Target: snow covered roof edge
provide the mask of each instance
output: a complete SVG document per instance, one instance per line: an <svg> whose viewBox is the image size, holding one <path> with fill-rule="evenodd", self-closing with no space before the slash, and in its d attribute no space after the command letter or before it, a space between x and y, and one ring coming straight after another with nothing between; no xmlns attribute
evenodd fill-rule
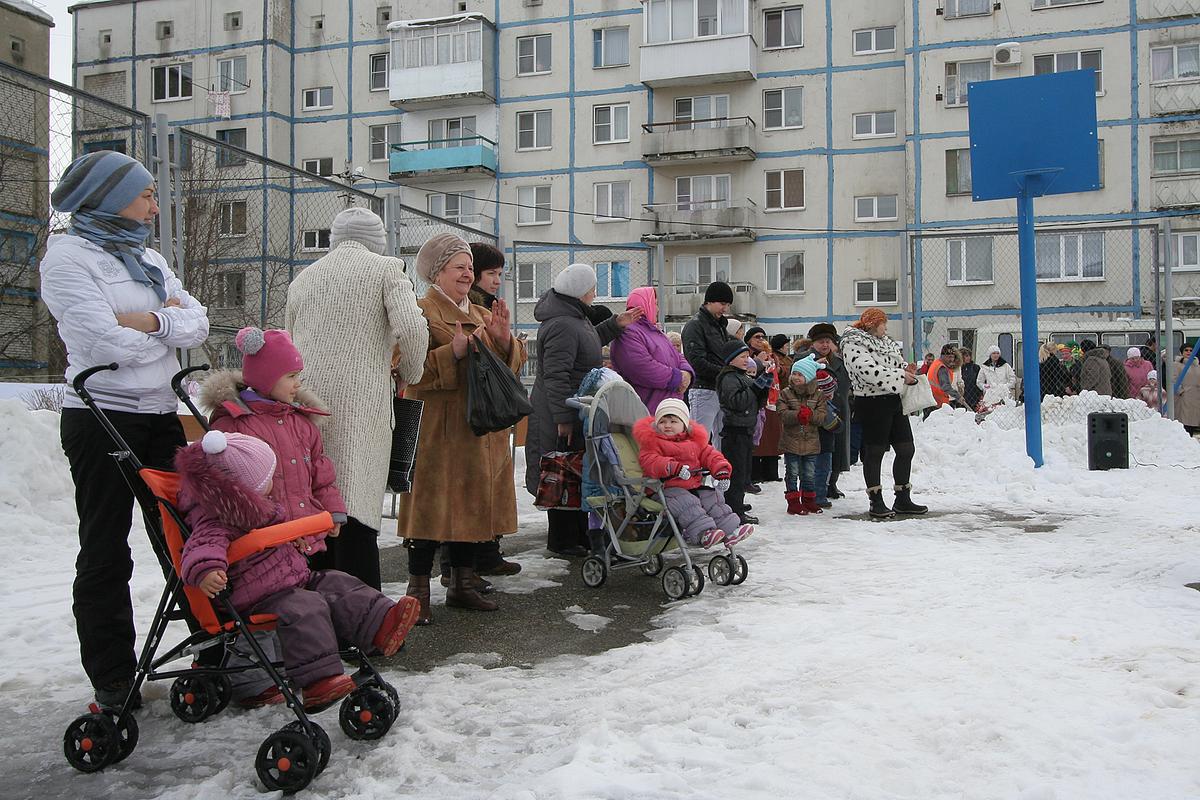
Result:
<svg viewBox="0 0 1200 800"><path fill-rule="evenodd" d="M0 6L12 10L30 17L45 24L49 27L54 27L55 23L52 16L45 10L31 3L24 0L0 0Z"/></svg>
<svg viewBox="0 0 1200 800"><path fill-rule="evenodd" d="M397 21L390 22L387 27L388 31L416 27L421 27L454 23L466 20L475 19L490 24L490 20L483 14L478 12L464 12L440 17Z"/></svg>

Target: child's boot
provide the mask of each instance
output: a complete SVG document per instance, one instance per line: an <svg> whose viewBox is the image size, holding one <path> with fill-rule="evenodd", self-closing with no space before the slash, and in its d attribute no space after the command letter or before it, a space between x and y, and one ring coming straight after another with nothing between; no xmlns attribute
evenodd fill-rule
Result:
<svg viewBox="0 0 1200 800"><path fill-rule="evenodd" d="M754 532L754 527L750 524L744 524L739 527L735 533L726 535L724 542L726 546L731 548L747 538Z"/></svg>
<svg viewBox="0 0 1200 800"><path fill-rule="evenodd" d="M419 604L419 614L415 624L423 626L433 624L430 603L430 576L410 576L406 592L406 596L416 599Z"/></svg>
<svg viewBox="0 0 1200 800"><path fill-rule="evenodd" d="M699 543L701 547L707 549L713 547L722 543L726 538L725 532L719 529L712 529L702 532Z"/></svg>
<svg viewBox="0 0 1200 800"><path fill-rule="evenodd" d="M881 486L876 486L867 488L870 505L869 513L871 517L878 518L888 518L892 517L896 514L891 508L887 507L882 498L882 490Z"/></svg>
<svg viewBox="0 0 1200 800"><path fill-rule="evenodd" d="M895 485L895 501L892 509L896 514L919 515L927 513L929 507L914 503L911 499L911 484Z"/></svg>
<svg viewBox="0 0 1200 800"><path fill-rule="evenodd" d="M407 635L420 617L420 603L416 598L404 596L388 611L373 639L372 643L382 656L389 657L399 651Z"/></svg>
<svg viewBox="0 0 1200 800"><path fill-rule="evenodd" d="M815 491L806 491L802 493L802 508L809 514L819 514L823 513L822 508L817 504Z"/></svg>
<svg viewBox="0 0 1200 800"><path fill-rule="evenodd" d="M787 513L790 515L804 515L808 513L804 508L802 502L802 495L800 491L794 492L785 492L785 498L787 501Z"/></svg>
<svg viewBox="0 0 1200 800"><path fill-rule="evenodd" d="M284 702L284 697L278 686L270 686L259 694L234 700L234 704L239 708L249 710L272 705L279 704Z"/></svg>
<svg viewBox="0 0 1200 800"><path fill-rule="evenodd" d="M320 679L302 689L302 694L304 710L311 713L320 711L332 705L352 692L357 687L351 675L341 674Z"/></svg>

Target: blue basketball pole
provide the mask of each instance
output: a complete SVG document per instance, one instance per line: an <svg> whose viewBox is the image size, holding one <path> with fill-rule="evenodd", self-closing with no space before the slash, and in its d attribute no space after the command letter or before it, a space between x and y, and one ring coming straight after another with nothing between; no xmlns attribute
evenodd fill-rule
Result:
<svg viewBox="0 0 1200 800"><path fill-rule="evenodd" d="M1021 310L1022 349L1024 384L1024 402L1027 454L1038 468L1044 466L1041 418L1040 365L1038 357L1037 287L1036 283L1035 238L1032 184L1041 184L1041 174L1022 175L1015 175L1020 186L1017 202Z"/></svg>

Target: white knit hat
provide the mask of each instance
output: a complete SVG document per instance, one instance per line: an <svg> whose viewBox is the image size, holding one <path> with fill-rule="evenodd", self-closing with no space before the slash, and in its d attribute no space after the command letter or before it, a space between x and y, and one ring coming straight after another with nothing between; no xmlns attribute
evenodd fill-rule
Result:
<svg viewBox="0 0 1200 800"><path fill-rule="evenodd" d="M664 416L671 415L675 416L681 420L685 426L685 430L690 429L691 420L689 408L682 400L674 398L668 398L661 401L657 407L654 416L656 425Z"/></svg>
<svg viewBox="0 0 1200 800"><path fill-rule="evenodd" d="M594 268L588 264L578 263L571 264L554 278L552 286L554 290L560 294L580 299L596 286L597 280Z"/></svg>
<svg viewBox="0 0 1200 800"><path fill-rule="evenodd" d="M998 345L992 345L988 351L989 356L994 354L999 356L1002 352Z"/></svg>
<svg viewBox="0 0 1200 800"><path fill-rule="evenodd" d="M1127 351L1127 358L1133 359L1134 358L1142 358L1141 348L1134 346L1130 346Z"/></svg>
<svg viewBox="0 0 1200 800"><path fill-rule="evenodd" d="M383 222L380 217L370 210L363 207L354 206L341 211L333 221L330 233L330 249L335 248L344 241L358 242L374 253L383 254L386 248L387 240Z"/></svg>

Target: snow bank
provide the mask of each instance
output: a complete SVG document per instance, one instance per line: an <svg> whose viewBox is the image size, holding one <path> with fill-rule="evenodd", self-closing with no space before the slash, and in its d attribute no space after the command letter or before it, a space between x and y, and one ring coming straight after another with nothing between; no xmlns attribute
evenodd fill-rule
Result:
<svg viewBox="0 0 1200 800"><path fill-rule="evenodd" d="M45 523L74 526L76 519L73 497L73 487L66 459L61 449L59 431L59 414L49 411L29 411L21 399L0 399L0 440L3 444L3 456L0 460L0 523L4 530L25 529L38 535L44 534L49 528Z"/></svg>
<svg viewBox="0 0 1200 800"><path fill-rule="evenodd" d="M1139 399L1118 399L1084 390L1079 396L1061 397L1049 395L1043 399L1041 411L1043 426L1075 426L1086 425L1088 414L1093 412L1114 413L1126 413L1132 421L1150 419L1160 415ZM988 414L987 419L1003 429L1024 428L1024 407L1013 403L1007 403L996 408Z"/></svg>

